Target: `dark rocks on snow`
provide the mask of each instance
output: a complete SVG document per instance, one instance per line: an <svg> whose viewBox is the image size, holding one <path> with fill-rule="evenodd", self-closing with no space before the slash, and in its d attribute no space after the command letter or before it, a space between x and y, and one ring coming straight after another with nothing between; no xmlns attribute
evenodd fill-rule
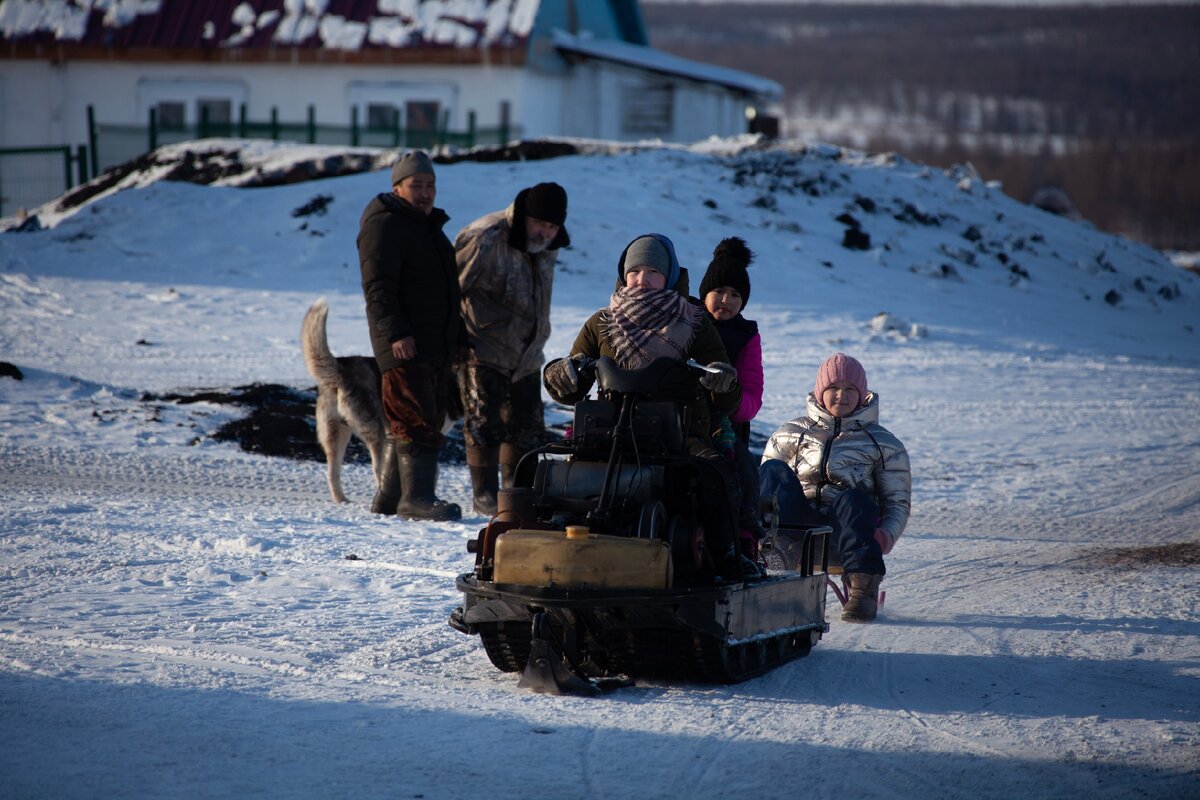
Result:
<svg viewBox="0 0 1200 800"><path fill-rule="evenodd" d="M843 237L842 246L847 249L856 250L869 250L871 246L870 236L865 232L856 228L847 228Z"/></svg>
<svg viewBox="0 0 1200 800"><path fill-rule="evenodd" d="M200 184L208 184L235 176L244 176L237 182L243 189L287 185L332 177L351 175L387 167L394 159L394 153L344 153L295 162L282 169L268 170L242 162L240 150L234 149L180 150L174 146L168 146L139 156L115 167L63 195L55 209L60 212L77 207L120 184L131 175L167 168L162 179ZM581 149L574 143L535 140L518 142L500 147L480 147L469 150L433 154L433 160L438 163L540 160L575 154ZM35 217L31 217L15 230L32 231L42 228Z"/></svg>
<svg viewBox="0 0 1200 800"><path fill-rule="evenodd" d="M854 198L855 204L868 213L872 213L876 210L877 206L876 202L870 198L859 195Z"/></svg>
<svg viewBox="0 0 1200 800"><path fill-rule="evenodd" d="M971 225L963 232L962 236L969 241L974 242L982 241L983 235L977 226Z"/></svg>
<svg viewBox="0 0 1200 800"><path fill-rule="evenodd" d="M472 161L484 163L512 161L525 161L549 159L578 154L581 150L576 144L564 141L546 140L523 140L499 147L485 146L444 154L433 154L433 162L450 164L465 161Z"/></svg>
<svg viewBox="0 0 1200 800"><path fill-rule="evenodd" d="M1137 290L1144 293L1154 293L1165 300L1173 300L1177 298L1181 295L1181 291L1177 283L1172 283L1161 285L1155 290L1152 286L1157 283L1156 279L1151 276L1143 276L1136 279L1133 283L1133 287Z"/></svg>
<svg viewBox="0 0 1200 800"><path fill-rule="evenodd" d="M1116 306L1121 302L1122 298L1121 294L1114 289L1109 291L1104 295L1104 299L1109 305Z"/></svg>
<svg viewBox="0 0 1200 800"><path fill-rule="evenodd" d="M872 247L869 234L862 230L861 222L848 212L844 212L835 218L835 221L847 226L841 243L844 248L854 250L868 250Z"/></svg>
<svg viewBox="0 0 1200 800"><path fill-rule="evenodd" d="M322 216L326 214L328 205L335 199L331 196L327 195L317 195L303 205L295 209L291 212L291 216L296 218L314 215Z"/></svg>
<svg viewBox="0 0 1200 800"><path fill-rule="evenodd" d="M939 226L942 222L937 216L923 212L910 202L904 202L900 213L894 215L894 218L898 221L906 223L914 223L926 226Z"/></svg>
<svg viewBox="0 0 1200 800"><path fill-rule="evenodd" d="M184 405L203 403L238 406L248 409L248 416L223 424L211 437L218 441L236 441L245 451L315 461L323 456L315 438L315 391L304 392L277 384L252 384L228 389L199 390L191 393L144 394L143 402L168 402Z"/></svg>
<svg viewBox="0 0 1200 800"><path fill-rule="evenodd" d="M754 207L770 211L773 211L777 210L778 204L775 198L770 195L761 195L754 200L751 204Z"/></svg>
<svg viewBox="0 0 1200 800"><path fill-rule="evenodd" d="M1200 542L1183 542L1174 544L1151 546L1101 549L1090 553L1086 560L1093 565L1108 567L1142 567L1156 565L1178 567L1193 567L1200 566Z"/></svg>
<svg viewBox="0 0 1200 800"><path fill-rule="evenodd" d="M1106 253L1102 251L1095 256L1095 264L1103 271L1115 274L1117 271L1115 267L1108 258Z"/></svg>
<svg viewBox="0 0 1200 800"><path fill-rule="evenodd" d="M15 365L8 362L0 362L0 378L12 378L19 381L23 380L24 376L21 370Z"/></svg>
<svg viewBox="0 0 1200 800"><path fill-rule="evenodd" d="M146 172L159 167L171 167L162 179L207 184L221 178L243 173L247 170L240 160L240 153L236 150L212 150L201 152L185 151L178 159L168 159L160 149L139 156L113 168L63 195L56 207L57 211L65 211L79 206L119 184L131 174Z"/></svg>
<svg viewBox="0 0 1200 800"><path fill-rule="evenodd" d="M324 454L316 440L315 411L316 388L301 390L277 384L252 384L228 389L203 389L191 393L143 394L142 402L169 402L186 405L200 402L235 406L247 409L246 416L223 424L210 438L217 441L237 443L242 450L263 455L324 462ZM465 463L465 448L458 427L447 435L447 442L439 456L440 462ZM347 462L370 463L369 453L357 438L352 437L346 455Z"/></svg>
<svg viewBox="0 0 1200 800"><path fill-rule="evenodd" d="M825 170L827 159L821 158L818 152L805 149L798 153L794 151L782 152L745 151L729 160L733 169L733 183L738 186L752 186L772 194L783 192L790 195L801 193L813 197L819 197L836 192L843 184L835 177L829 176Z"/></svg>

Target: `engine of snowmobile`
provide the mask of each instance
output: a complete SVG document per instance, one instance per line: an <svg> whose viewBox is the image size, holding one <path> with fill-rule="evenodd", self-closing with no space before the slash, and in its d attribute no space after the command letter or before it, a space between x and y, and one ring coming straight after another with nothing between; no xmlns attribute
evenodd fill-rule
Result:
<svg viewBox="0 0 1200 800"><path fill-rule="evenodd" d="M478 578L525 585L648 588L711 583L713 579L712 564L704 546L706 526L732 518L731 498L712 488L721 484L712 465L689 454L686 437L689 422L684 404L658 399L663 381L679 383L680 362L662 358L639 370L621 370L607 358L586 365L596 371L599 399L577 402L570 437L526 455L516 473L515 486L500 492L500 510L474 543ZM633 576L646 561L655 566L643 581ZM562 567L564 559L596 566L573 570ZM547 531L560 533L557 538L544 535Z"/></svg>

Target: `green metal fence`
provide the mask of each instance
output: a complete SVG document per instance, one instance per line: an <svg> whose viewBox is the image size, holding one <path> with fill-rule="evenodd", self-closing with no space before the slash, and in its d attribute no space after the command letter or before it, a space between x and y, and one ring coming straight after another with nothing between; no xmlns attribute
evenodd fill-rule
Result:
<svg viewBox="0 0 1200 800"><path fill-rule="evenodd" d="M445 145L468 147L483 144L505 145L514 132L508 125L486 128L477 127L475 112L468 111L466 130L454 131L449 129L449 112L443 112L436 129L405 129L398 123L392 128L374 128L359 124L357 108L352 109L348 126L317 123L315 108L309 105L305 121L282 121L274 108L266 121L249 119L244 103L240 108L237 120L226 122L211 122L203 113L197 125L167 127L160 124L154 109L149 111L146 125L115 125L96 122L93 108L88 109L89 140L92 146L92 171L98 173L143 155L163 145L208 138L229 137L326 145L398 148L429 148Z"/></svg>
<svg viewBox="0 0 1200 800"><path fill-rule="evenodd" d="M442 114L435 129L406 129L398 124L390 128L376 128L360 125L356 109L352 109L349 125L318 124L314 107L309 106L304 122L281 121L273 108L268 120L250 120L243 104L236 121L220 123L202 117L197 126L167 127L159 124L154 108L149 112L146 126L97 123L93 106L87 107L88 145L0 148L0 217L11 217L23 210L30 211L104 171L144 155L163 145L216 137L231 137L326 145L395 148L431 148L443 145L466 147L485 144L505 145L516 132L507 125L490 128L478 128L474 111L468 112L466 130L449 130L449 111Z"/></svg>
<svg viewBox="0 0 1200 800"><path fill-rule="evenodd" d="M59 196L74 186L87 181L89 160L86 147L81 145L73 152L69 146L0 148L0 218L19 214L22 210L29 211Z"/></svg>

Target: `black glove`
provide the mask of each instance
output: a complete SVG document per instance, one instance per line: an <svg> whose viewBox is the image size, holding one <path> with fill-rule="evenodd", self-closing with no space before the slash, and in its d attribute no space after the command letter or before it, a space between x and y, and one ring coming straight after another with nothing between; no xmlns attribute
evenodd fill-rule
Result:
<svg viewBox="0 0 1200 800"><path fill-rule="evenodd" d="M554 399L559 400L573 395L579 390L579 379L578 368L573 358L563 358L549 364L545 369L543 377L545 387Z"/></svg>
<svg viewBox="0 0 1200 800"><path fill-rule="evenodd" d="M700 384L713 393L720 394L731 391L737 384L737 376L736 369L730 364L723 362L712 362L706 366L710 369L717 368L718 372L706 371L699 379Z"/></svg>

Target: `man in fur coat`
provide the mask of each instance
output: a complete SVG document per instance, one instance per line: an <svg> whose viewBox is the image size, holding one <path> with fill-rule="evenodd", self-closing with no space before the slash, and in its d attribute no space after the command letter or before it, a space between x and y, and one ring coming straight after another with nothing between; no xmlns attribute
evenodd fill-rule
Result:
<svg viewBox="0 0 1200 800"><path fill-rule="evenodd" d="M463 315L470 345L467 358L457 372L463 400L465 452L473 486L474 512L488 516L496 513L499 485L511 486L519 458L544 443L544 422L540 375L544 360L543 348L550 334L550 306L556 251L570 243L565 227L568 195L557 183L540 183L519 192L509 208L486 215L462 230L455 241Z"/></svg>

